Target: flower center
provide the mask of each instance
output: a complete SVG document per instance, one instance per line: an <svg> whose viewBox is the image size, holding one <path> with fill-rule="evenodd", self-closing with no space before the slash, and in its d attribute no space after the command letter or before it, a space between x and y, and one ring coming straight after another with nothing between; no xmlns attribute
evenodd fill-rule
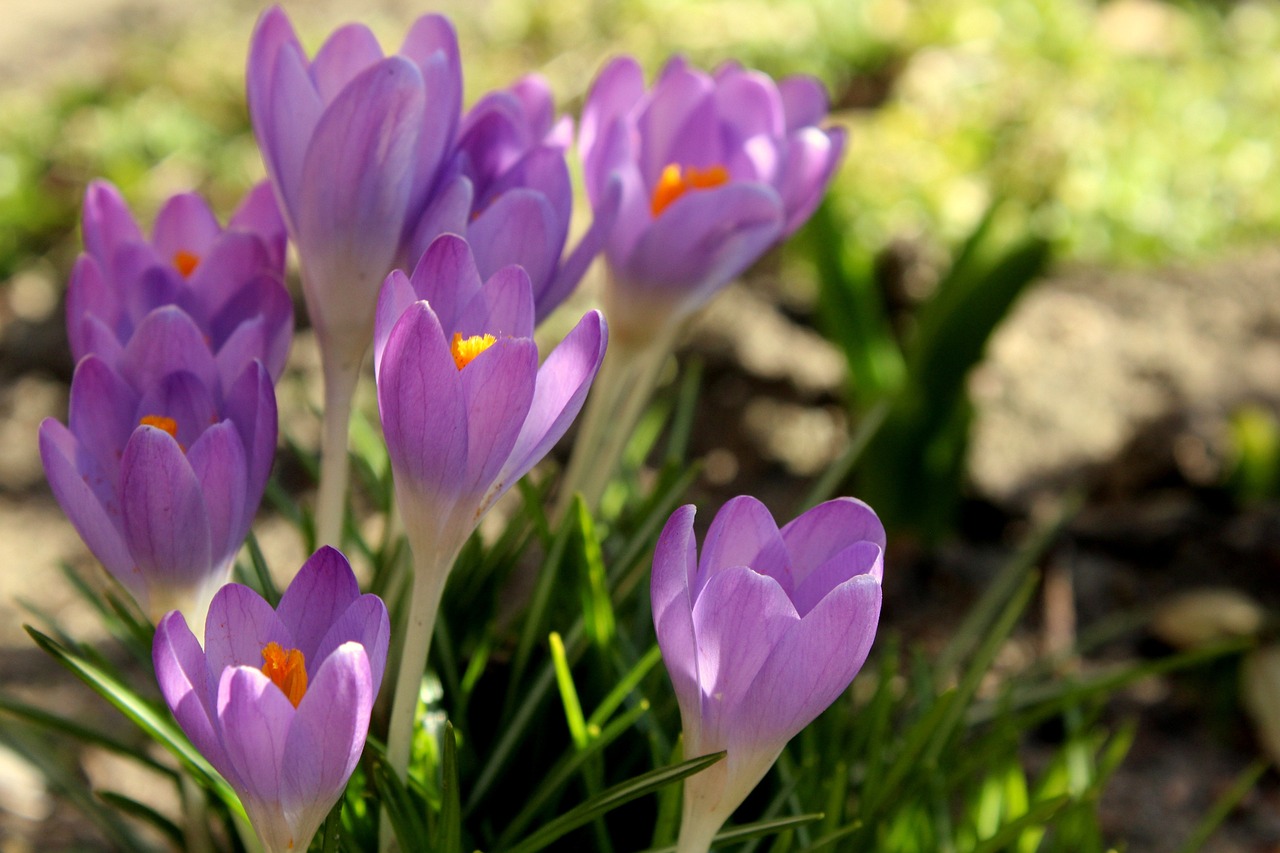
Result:
<svg viewBox="0 0 1280 853"><path fill-rule="evenodd" d="M183 249L176 252L173 257L173 264L184 277L189 277L194 271L200 263L200 258L197 254Z"/></svg>
<svg viewBox="0 0 1280 853"><path fill-rule="evenodd" d="M139 425L145 425L160 429L176 439L178 426L176 420L168 417L157 415L146 415L139 421Z"/></svg>
<svg viewBox="0 0 1280 853"><path fill-rule="evenodd" d="M282 691L296 709L305 694L308 682L303 653L297 649L283 649L277 642L270 642L261 650L264 661L261 671Z"/></svg>
<svg viewBox="0 0 1280 853"><path fill-rule="evenodd" d="M651 212L654 217L658 216L671 204L691 189L698 190L713 188L727 183L730 177L727 169L722 165L714 165L704 169L690 166L682 169L678 164L672 163L664 168L651 196Z"/></svg>
<svg viewBox="0 0 1280 853"><path fill-rule="evenodd" d="M481 353L494 344L497 340L491 335L475 335L465 338L459 333L454 333L452 341L451 350L456 366L460 371L464 368Z"/></svg>

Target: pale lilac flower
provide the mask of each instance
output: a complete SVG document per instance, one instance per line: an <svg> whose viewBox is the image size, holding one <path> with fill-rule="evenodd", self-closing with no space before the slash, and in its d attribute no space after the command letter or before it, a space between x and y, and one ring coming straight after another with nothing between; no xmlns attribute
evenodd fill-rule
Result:
<svg viewBox="0 0 1280 853"><path fill-rule="evenodd" d="M455 139L461 104L461 74L456 38L451 24L439 14L420 17L411 28L399 52L386 57L369 28L353 23L335 31L311 60L304 52L285 13L277 6L265 11L253 34L247 69L248 104L256 138L290 234L298 249L308 312L324 347L342 349L342 361L358 363L370 341L377 290L386 275L401 259L401 243L431 201L441 166Z"/></svg>
<svg viewBox="0 0 1280 853"><path fill-rule="evenodd" d="M435 237L448 232L466 236L482 278L487 278L506 265L517 264L524 268L532 282L537 323L542 321L571 293L602 246L616 208L604 204L574 250L562 260L572 215L573 193L566 155L574 131L570 117L557 117L551 92L544 79L530 74L507 89L487 93L464 115L450 163L452 181L417 227L407 258L418 259Z"/></svg>
<svg viewBox="0 0 1280 853"><path fill-rule="evenodd" d="M589 311L539 368L537 345L533 342L534 306L529 278L521 267L504 267L483 283L465 240L446 234L433 242L410 278L397 270L388 277L379 300L375 353L379 408L395 478L398 502L416 548L428 544L444 552L460 547L490 507L551 449L579 411L605 351L607 332L600 312Z"/></svg>
<svg viewBox="0 0 1280 853"><path fill-rule="evenodd" d="M652 604L657 638L680 705L686 758L727 750L726 759L686 780L680 851L705 851L719 828L770 768L787 742L825 709L846 689L864 662L874 638L879 617L885 536L883 527L870 507L852 498L839 498L812 508L779 530L765 506L745 495L727 502L711 523L700 559L693 530L694 506L681 507L670 518L659 537L653 561Z"/></svg>
<svg viewBox="0 0 1280 853"><path fill-rule="evenodd" d="M693 69L681 58L671 59L651 89L646 89L641 68L633 58L621 56L601 70L584 104L579 140L588 196L597 209L620 189L622 201L605 252L611 276L605 308L619 335L650 337L665 324L693 312L780 239L795 230L814 210L838 164L845 142L844 130L819 128L827 112L826 94L816 79L796 76L777 83L763 73L728 64L712 75Z"/></svg>
<svg viewBox="0 0 1280 853"><path fill-rule="evenodd" d="M92 552L153 620L172 609L181 609L193 623L200 624L212 595L226 580L261 499L275 453L277 417L272 379L259 360L238 367L240 373L223 377L226 366L214 357L198 324L174 305L155 309L142 320L113 365L93 353L82 359L73 377L67 427L50 417L40 425L39 442L44 468L55 497Z"/></svg>
<svg viewBox="0 0 1280 853"><path fill-rule="evenodd" d="M345 556L328 546L317 551L300 569L275 610L253 590L235 583L222 587L209 605L203 649L181 613L170 613L158 624L153 645L153 662L160 689L177 722L194 745L236 791L267 853L304 850L343 790L363 750L373 704L383 677L389 642L389 618L383 602L375 595L362 595Z"/></svg>
<svg viewBox="0 0 1280 853"><path fill-rule="evenodd" d="M264 182L251 190L224 230L201 196L188 192L171 197L158 214L150 239L144 236L116 188L105 181L94 181L86 192L81 224L85 249L74 267L67 293L67 332L75 362L92 353L114 365L139 324L153 309L175 304L195 322L219 360L226 363L224 373L234 375L254 359L261 360L274 380L280 378L293 332L293 305L284 284L285 231L269 187Z"/></svg>

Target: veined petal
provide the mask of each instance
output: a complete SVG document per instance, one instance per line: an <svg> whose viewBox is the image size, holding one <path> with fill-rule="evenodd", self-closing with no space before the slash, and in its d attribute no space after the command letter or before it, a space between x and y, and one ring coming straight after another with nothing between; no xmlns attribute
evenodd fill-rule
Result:
<svg viewBox="0 0 1280 853"><path fill-rule="evenodd" d="M420 300L408 277L401 270L395 269L387 276L380 291L376 307L374 339L374 361L375 379L380 379L383 357L387 342L396 323L409 307Z"/></svg>
<svg viewBox="0 0 1280 853"><path fill-rule="evenodd" d="M562 222L546 196L534 189L512 189L501 195L472 222L467 232L468 240L474 252L481 276L487 278L503 267L513 264L522 266L534 285L541 288L546 286L557 266L566 234Z"/></svg>
<svg viewBox="0 0 1280 853"><path fill-rule="evenodd" d="M105 265L109 265L118 246L127 242L142 242L144 238L125 202L115 187L107 181L95 180L87 187L82 214L82 232L86 251Z"/></svg>
<svg viewBox="0 0 1280 853"><path fill-rule="evenodd" d="M532 401L538 369L538 355L536 345L530 338L501 337L460 371L463 397L467 407L467 470L465 480L459 485L464 493L482 495L496 485L497 489L480 507L482 513L512 484L497 481L499 474L509 459Z"/></svg>
<svg viewBox="0 0 1280 853"><path fill-rule="evenodd" d="M274 460L278 431L278 418L274 389L266 370L258 361L248 366L228 392L224 412L235 426L245 450L248 476L246 488L247 500L245 507L246 517L243 523L247 528L258 508Z"/></svg>
<svg viewBox="0 0 1280 853"><path fill-rule="evenodd" d="M190 372L206 387L217 388L218 374L215 361L201 331L189 315L173 305L155 309L142 320L123 352L119 366L120 374L137 389L152 387L166 375L177 372Z"/></svg>
<svg viewBox="0 0 1280 853"><path fill-rule="evenodd" d="M154 225L152 242L161 258L172 260L177 252L186 251L203 256L222 232L219 222L203 198L195 193L181 193L168 199L158 214Z"/></svg>
<svg viewBox="0 0 1280 853"><path fill-rule="evenodd" d="M179 725L197 750L236 788L243 784L226 756L216 724L216 695L210 691L218 685L211 685L204 652L180 612L174 611L162 618L156 627L152 653L153 665L161 692Z"/></svg>
<svg viewBox="0 0 1280 853"><path fill-rule="evenodd" d="M631 154L622 147L623 140L619 138L609 144L605 144L606 135L615 134L614 126L626 123L622 120L642 102L645 96L644 74L639 64L633 57L623 56L614 59L599 72L585 100L579 125L579 149L582 156L587 193L592 202L601 197L611 172Z"/></svg>
<svg viewBox="0 0 1280 853"><path fill-rule="evenodd" d="M320 643L330 628L360 596L359 588L346 557L335 548L324 546L319 549L304 563L281 598L276 611L278 617L292 635L291 647L302 651L307 661L316 666L321 659L317 654Z"/></svg>
<svg viewBox="0 0 1280 853"><path fill-rule="evenodd" d="M725 728L734 732L734 742L747 743L787 742L843 693L865 661L876 632L881 602L881 589L878 580L869 574L860 574L836 588L778 640L734 714L733 723Z"/></svg>
<svg viewBox="0 0 1280 853"><path fill-rule="evenodd" d="M67 333L73 360L77 362L92 352L86 333L85 319L96 318L114 333L122 308L116 291L106 284L101 266L91 255L83 254L77 258L69 280L66 295L66 311Z"/></svg>
<svg viewBox="0 0 1280 853"><path fill-rule="evenodd" d="M868 575L878 583L882 580L883 566L883 552L880 546L868 541L859 541L849 546L809 572L807 577L800 583L792 594L792 602L803 619L825 596L845 582L858 575Z"/></svg>
<svg viewBox="0 0 1280 853"><path fill-rule="evenodd" d="M176 426L175 439L182 448L190 448L210 425L217 422L220 418L217 406L210 389L191 373L177 372L161 377L150 387L137 404L138 420L132 424L131 437L141 418L148 416L158 416L172 419Z"/></svg>
<svg viewBox="0 0 1280 853"><path fill-rule="evenodd" d="M456 33L449 19L441 14L420 16L411 27L400 50L401 54L416 64L422 75L426 104L422 131L417 140L416 155L411 179L413 190L409 200L409 214L416 218L425 207L445 161L446 154L453 148L461 113L462 95L462 72Z"/></svg>
<svg viewBox="0 0 1280 853"><path fill-rule="evenodd" d="M538 371L533 397L519 435L499 479L508 486L512 485L546 455L567 430L581 409L604 356L609 336L602 314L593 310L584 315L577 325L548 356Z"/></svg>
<svg viewBox="0 0 1280 853"><path fill-rule="evenodd" d="M273 641L286 648L296 648L292 636L268 603L252 589L236 583L230 583L223 586L213 597L209 606L205 630L205 649L212 689L215 694L223 673L227 668L240 666L261 668L263 661L263 648Z"/></svg>
<svg viewBox="0 0 1280 853"><path fill-rule="evenodd" d="M95 355L89 355L79 363L73 376L68 411L68 428L81 444L82 451L92 458L104 476L108 477L111 485L109 493L114 500L120 458L137 422L138 397L131 387L112 370L104 360Z"/></svg>
<svg viewBox="0 0 1280 853"><path fill-rule="evenodd" d="M282 690L258 669L242 666L225 670L220 679L217 701L217 713L225 751L242 784L238 791L255 829L269 850L285 850L295 846L294 832L280 806L283 791L282 778L288 734L295 716L295 709Z"/></svg>
<svg viewBox="0 0 1280 853"><path fill-rule="evenodd" d="M212 564L208 510L197 479L185 455L174 438L156 427L139 425L126 446L122 463L120 494L123 528L130 553L150 585L172 589L193 588L201 584L215 568Z"/></svg>
<svg viewBox="0 0 1280 853"><path fill-rule="evenodd" d="M211 557L215 564L229 563L239 550L248 532L246 455L239 436L230 421L222 421L206 430L188 450L187 457L203 495L207 512Z"/></svg>
<svg viewBox="0 0 1280 853"><path fill-rule="evenodd" d="M450 328L465 335L487 333L499 337L532 338L534 325L534 303L529 275L522 267L512 265L499 269L490 275L484 286L461 308Z"/></svg>
<svg viewBox="0 0 1280 853"><path fill-rule="evenodd" d="M376 697L384 675L390 639L390 628L387 610L381 599L370 593L357 598L333 621L315 649L314 660L325 660L342 644L354 641L363 647L367 655L373 693Z"/></svg>
<svg viewBox="0 0 1280 853"><path fill-rule="evenodd" d="M725 503L713 520L706 536L699 561L697 579L691 585L691 593L696 600L711 578L720 571L739 566L748 566L759 574L771 577L790 595L794 582L785 545L772 516L764 505L752 496L739 496Z"/></svg>
<svg viewBox="0 0 1280 853"><path fill-rule="evenodd" d="M481 291L483 281L467 241L455 234L445 234L435 239L427 249L413 271L411 282L418 299L425 299L431 306L446 333L457 330L460 311Z"/></svg>
<svg viewBox="0 0 1280 853"><path fill-rule="evenodd" d="M465 234L468 225L474 195L472 182L462 174L454 174L441 180L441 185L432 194L428 203L420 215L412 212L406 224L406 237L398 263L406 269L415 268L432 242L444 234Z"/></svg>
<svg viewBox="0 0 1280 853"><path fill-rule="evenodd" d="M843 497L817 505L782 528L781 533L796 568L796 584L802 584L810 571L820 566L855 542L867 541L876 545L883 551L886 544L884 528L873 510L859 499Z"/></svg>
<svg viewBox="0 0 1280 853"><path fill-rule="evenodd" d="M680 706L686 739L698 743L701 724L701 694L699 686L698 649L693 625L691 583L697 567L697 545L693 530L695 506L687 505L677 509L668 520L658 539L654 554L651 581L651 594L654 624L658 642Z"/></svg>
<svg viewBox="0 0 1280 853"><path fill-rule="evenodd" d="M303 850L342 792L363 750L374 696L369 664L364 647L352 642L339 647L321 663L299 705L288 733L283 755L280 798L284 813L291 815L296 849Z"/></svg>
<svg viewBox="0 0 1280 853"><path fill-rule="evenodd" d="M360 72L383 59L383 52L376 38L368 28L361 24L352 23L341 27L331 34L312 60L309 72L317 91L324 102L333 102L344 87L350 83Z"/></svg>

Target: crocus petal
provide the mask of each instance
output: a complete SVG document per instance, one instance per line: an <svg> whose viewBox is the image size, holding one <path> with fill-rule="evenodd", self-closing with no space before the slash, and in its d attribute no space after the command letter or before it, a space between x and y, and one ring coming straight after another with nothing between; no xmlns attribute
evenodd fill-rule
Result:
<svg viewBox="0 0 1280 853"><path fill-rule="evenodd" d="M183 250L203 255L219 236L222 230L217 219L203 198L196 193L183 193L171 197L165 203L158 214L154 225L152 242L161 258L172 261L176 253Z"/></svg>
<svg viewBox="0 0 1280 853"><path fill-rule="evenodd" d="M860 541L854 543L812 570L792 594L792 601L802 618L834 589L857 575L868 575L877 582L881 582L883 567L883 552L880 546L868 541Z"/></svg>
<svg viewBox="0 0 1280 853"><path fill-rule="evenodd" d="M346 557L335 548L324 546L315 552L303 565L280 600L276 612L279 619L292 634L292 647L302 651L307 661L318 660L316 652L322 639L334 623L360 595L359 588Z"/></svg>
<svg viewBox="0 0 1280 853"><path fill-rule="evenodd" d="M243 666L260 668L264 662L262 651L269 642L278 642L282 647L295 648L292 637L269 604L254 591L240 584L230 583L222 587L214 596L209 606L205 630L205 652L212 681L211 687L216 691L222 673L226 668Z"/></svg>
<svg viewBox="0 0 1280 853"><path fill-rule="evenodd" d="M790 234L812 215L835 171L845 147L846 135L842 128L835 128L824 132L814 128L806 128L796 132L788 139L785 164L778 179L778 186L788 213L784 233Z"/></svg>
<svg viewBox="0 0 1280 853"><path fill-rule="evenodd" d="M280 782L280 802L286 816L291 814L296 848L303 850L341 793L363 750L374 694L369 664L364 647L349 641L325 658L297 709L284 746Z"/></svg>
<svg viewBox="0 0 1280 853"><path fill-rule="evenodd" d="M778 82L778 89L783 103L786 120L786 131L790 132L809 125L816 125L824 119L828 110L828 98L825 90L819 81L811 77L789 77Z"/></svg>
<svg viewBox="0 0 1280 853"><path fill-rule="evenodd" d="M781 533L797 569L796 585L803 583L809 571L823 564L854 542L868 541L884 549L886 540L883 526L872 509L858 499L843 497L816 506L783 527Z"/></svg>
<svg viewBox="0 0 1280 853"><path fill-rule="evenodd" d="M397 488L429 489L434 492L449 484L462 483L467 460L467 417L459 374L438 319L426 302L417 302L404 313L391 332L381 360L378 388L379 409L386 443L397 478Z"/></svg>
<svg viewBox="0 0 1280 853"><path fill-rule="evenodd" d="M790 592L793 585L787 552L773 517L761 502L750 496L739 496L728 501L715 516L707 533L698 567L697 579L691 586L692 595L696 598L715 573L737 566L749 566L759 573L774 578L785 592Z"/></svg>
<svg viewBox="0 0 1280 853"><path fill-rule="evenodd" d="M258 669L243 666L224 670L218 687L217 712L225 752L241 783L238 791L256 831L270 850L289 850L294 841L292 829L280 808L285 749L295 710L283 691Z"/></svg>
<svg viewBox="0 0 1280 853"><path fill-rule="evenodd" d="M174 306L156 308L142 320L123 352L119 364L121 375L138 389L152 386L168 374L183 371L191 373L206 387L217 387L218 375L215 360L204 339L203 333L186 313Z"/></svg>
<svg viewBox="0 0 1280 853"><path fill-rule="evenodd" d="M736 740L745 743L786 742L825 709L843 692L865 661L875 635L881 604L880 583L869 574L861 574L836 588L778 640L739 704L732 726L726 722L726 730L737 733Z"/></svg>
<svg viewBox="0 0 1280 853"><path fill-rule="evenodd" d="M218 407L209 387L189 372L175 372L161 377L150 386L137 405L139 420L147 416L160 416L170 418L176 422L177 428L175 438L180 446L187 448L197 441L210 424L216 423L220 420ZM136 429L136 421L132 426Z"/></svg>
<svg viewBox="0 0 1280 853"><path fill-rule="evenodd" d="M228 228L252 232L262 240L269 251L271 268L283 270L286 234L286 226L269 180L264 180L255 185L245 196L228 222Z"/></svg>
<svg viewBox="0 0 1280 853"><path fill-rule="evenodd" d="M96 179L87 187L82 214L82 233L87 253L109 265L117 247L126 242L143 242L143 236L118 190L108 182Z"/></svg>
<svg viewBox="0 0 1280 853"><path fill-rule="evenodd" d="M483 281L467 241L455 234L445 234L433 241L416 266L411 279L417 298L429 302L443 329L457 330L459 313L481 289ZM467 332L473 334L481 330Z"/></svg>
<svg viewBox="0 0 1280 853"><path fill-rule="evenodd" d="M556 267L565 237L564 226L548 199L542 193L529 189L515 189L501 195L472 222L467 235L482 277L487 278L499 269L511 264L519 264L525 269L531 281L545 287Z"/></svg>
<svg viewBox="0 0 1280 853"><path fill-rule="evenodd" d="M697 565L697 547L693 529L695 506L687 505L676 510L667 521L656 543L651 580L651 594L654 624L659 646L681 708L682 719L686 727L693 727L695 732L686 731L686 737L698 741L701 722L701 707L697 642L692 619L693 600L690 593L690 587Z"/></svg>
<svg viewBox="0 0 1280 853"><path fill-rule="evenodd" d="M589 311L557 347L547 357L537 374L534 394L519 435L499 479L509 487L532 468L562 437L581 409L604 356L608 335L603 316L597 311Z"/></svg>
<svg viewBox="0 0 1280 853"><path fill-rule="evenodd" d="M156 627L152 657L157 680L162 694L179 725L197 750L235 787L243 784L227 759L216 725L216 697L212 693L204 652L180 612L174 611L162 618Z"/></svg>
<svg viewBox="0 0 1280 853"><path fill-rule="evenodd" d="M452 329L465 335L487 333L499 337L516 337L531 338L534 330L534 303L529 276L522 267L512 265L494 272L479 291L460 310L451 325Z"/></svg>
<svg viewBox="0 0 1280 853"><path fill-rule="evenodd" d="M274 458L278 432L278 417L274 389L264 366L259 361L250 364L232 386L227 394L225 413L234 425L245 449L248 478L246 482L247 496L245 529L261 500Z"/></svg>
<svg viewBox="0 0 1280 853"><path fill-rule="evenodd" d="M328 102L335 100L343 88L351 82L360 72L381 60L383 53L377 39L365 25L352 23L341 27L333 32L315 55L310 66L310 75L318 93L323 101Z"/></svg>
<svg viewBox="0 0 1280 853"><path fill-rule="evenodd" d="M634 58L624 56L612 60L596 77L585 101L579 127L579 145L584 165L584 175L587 193L593 204L602 194L611 173L630 152L621 147L621 137L611 144L604 144L606 135L618 133L613 129L645 96L644 72Z"/></svg>
<svg viewBox="0 0 1280 853"><path fill-rule="evenodd" d="M40 454L46 476L56 500L90 550L103 564L140 601L145 601L145 584L135 565L119 525L119 510L114 499L106 503L99 496L110 492L110 482L96 464L77 465L77 457L80 451L75 437L59 421L49 418L41 423L39 431Z"/></svg>
<svg viewBox="0 0 1280 853"><path fill-rule="evenodd" d="M606 184L601 200L594 208L592 222L576 246L564 261L548 286L541 292L536 294L536 315L539 320L545 319L568 297L586 273L591 264L603 248L616 220L622 199L622 184L620 180L612 180Z"/></svg>
<svg viewBox="0 0 1280 853"><path fill-rule="evenodd" d="M431 119L424 122L417 141L416 156L411 181L414 190L409 200L409 214L415 218L425 208L447 152L453 145L461 112L462 94L462 72L456 33L450 21L443 15L433 14L420 17L411 27L400 50L402 55L415 63L421 72L427 112Z"/></svg>
<svg viewBox="0 0 1280 853"><path fill-rule="evenodd" d="M96 317L112 326L117 322L120 310L119 299L114 289L107 286L101 266L92 256L86 254L79 257L74 265L69 281L66 294L66 316L68 337L73 360L77 362L91 352L85 334L85 319Z"/></svg>
<svg viewBox="0 0 1280 853"><path fill-rule="evenodd" d="M376 697L384 675L390 639L390 626L386 607L376 595L366 594L357 598L328 626L328 630L315 648L314 659L324 660L345 642L354 641L363 646L367 655L373 693Z"/></svg>
<svg viewBox="0 0 1280 853"><path fill-rule="evenodd" d="M140 426L134 432L124 451L120 492L123 528L130 553L151 584L173 589L197 586L209 572L211 551L208 510L198 481L177 441L162 430L151 426Z"/></svg>
<svg viewBox="0 0 1280 853"><path fill-rule="evenodd" d="M664 168L673 163L685 166L708 167L724 162L714 104L714 84L708 75L688 68L674 69L670 66L655 85L651 97L636 123L641 136L640 166L646 185L655 187Z"/></svg>
<svg viewBox="0 0 1280 853"><path fill-rule="evenodd" d="M441 179L441 186L432 196L420 216L411 215L408 221L408 234L398 263L406 269L415 267L433 241L445 234L461 234L466 232L474 195L472 182L461 173Z"/></svg>
<svg viewBox="0 0 1280 853"><path fill-rule="evenodd" d="M110 495L114 499L120 457L137 423L138 395L100 358L91 354L79 363L73 375L70 393L67 428L74 435L83 437L82 448L94 461L111 484Z"/></svg>
<svg viewBox="0 0 1280 853"><path fill-rule="evenodd" d="M225 310L229 301L243 290L246 283L264 277L263 273L272 269L271 253L266 243L254 233L226 231L219 234L210 243L190 277L190 289L195 293L202 315L212 317ZM241 316L249 316L253 313L241 308ZM283 284L276 283L276 287L283 289ZM270 284L262 284L263 289L269 288ZM213 219L213 226L217 228L217 222Z"/></svg>
<svg viewBox="0 0 1280 853"><path fill-rule="evenodd" d="M702 701L702 748L719 749L726 745L732 715L774 647L798 620L791 602L777 582L746 567L721 570L712 577L694 602L692 615L698 651L698 671Z"/></svg>
<svg viewBox="0 0 1280 853"><path fill-rule="evenodd" d="M509 458L532 400L538 367L537 345L529 338L499 338L460 372L463 397L468 403L467 468L465 478L457 484L460 494L479 494L488 490ZM510 484L498 483L499 490L504 491ZM482 511L492 504L487 502L481 505Z"/></svg>
<svg viewBox="0 0 1280 853"><path fill-rule="evenodd" d="M387 342L396 323L411 305L419 299L409 278L400 270L392 270L385 280L380 291L375 313L374 358L375 379L380 380L382 362Z"/></svg>
<svg viewBox="0 0 1280 853"><path fill-rule="evenodd" d="M247 477L245 449L231 421L223 421L206 430L188 450L187 459L203 493L207 511L211 556L215 565L229 562L239 550L248 532L246 507Z"/></svg>

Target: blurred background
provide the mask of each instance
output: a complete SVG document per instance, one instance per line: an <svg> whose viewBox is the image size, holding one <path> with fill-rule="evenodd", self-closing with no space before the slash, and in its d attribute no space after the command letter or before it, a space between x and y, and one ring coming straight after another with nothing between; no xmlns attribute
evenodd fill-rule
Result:
<svg viewBox="0 0 1280 853"><path fill-rule="evenodd" d="M732 60L778 75L815 74L829 87L835 122L849 127L851 144L827 202L812 224L711 305L689 337L681 362L697 374L701 394L689 450L704 466L691 495L704 505L752 492L785 517L819 480L872 502L892 528L885 625L924 650L942 643L998 565L1035 525L1066 512L1030 618L1001 651L998 669L1009 674L1097 629L1107 640L1065 665L1076 671L1241 634L1265 642L1280 595L1280 149L1280 2L1090 0L473 0L424 6L391 0L356 8L328 0L286 6L308 49L357 13L393 51L408 23L425 11L445 11L459 28L468 103L532 70L547 76L564 110L576 114L595 71L614 53L635 53L652 75L674 51L707 68ZM145 224L169 194L197 188L224 218L263 171L244 109L244 54L261 3L198 4L165 0L6 0L0 34L0 608L0 689L10 695L82 713L125 732L113 711L48 663L20 628L32 610L55 613L88 640L96 629L55 566L93 562L45 488L35 437L42 417L63 417L70 373L61 297L79 246L78 209L88 181L103 176L119 187ZM1106 714L1140 720L1134 746L1098 806L1105 833L1132 851L1168 851L1268 744L1279 744L1280 676L1235 656L1191 674L1145 679L1113 695ZM103 752L51 753L47 765L0 747L0 851L109 849L68 801L121 769ZM1280 789L1273 771L1243 797L1203 850L1280 851ZM303 448L317 444L315 345L302 333L280 393L284 430ZM265 512L257 529L273 566L299 566L303 556L296 532ZM281 477L301 494L309 487L286 459ZM1036 761L1038 739L1055 733L1030 733L1026 760Z"/></svg>

